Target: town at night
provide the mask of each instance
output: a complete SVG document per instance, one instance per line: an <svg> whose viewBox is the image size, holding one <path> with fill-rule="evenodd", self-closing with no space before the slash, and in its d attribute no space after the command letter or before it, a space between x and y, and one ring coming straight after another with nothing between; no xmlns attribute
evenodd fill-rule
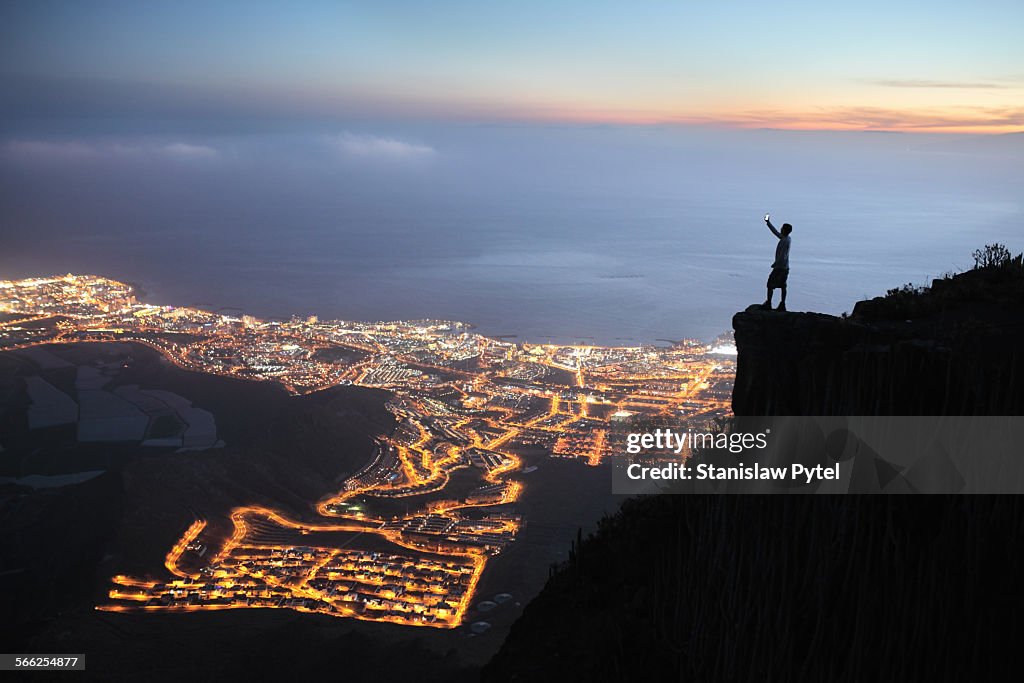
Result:
<svg viewBox="0 0 1024 683"><path fill-rule="evenodd" d="M165 564L143 577L113 575L108 600L95 607L100 611L187 611L277 607L414 626L450 628L462 625L476 600L474 589L490 558L512 544L525 520L515 504L533 477L545 477L545 468L523 463L523 448L594 468L625 450L618 424L647 417L705 425L729 414L735 352L727 336L708 344L684 339L670 346L624 347L522 344L475 334L467 323L448 321L351 322L298 318L280 321L139 302L131 285L100 277L69 275L0 282L0 348L45 367L59 361L60 346L102 342L150 346L181 369L282 384L292 394L307 394L343 384L387 389L393 397L385 404L399 425L393 433L375 435L377 445L362 467L344 480L335 494L309 503L316 515L302 522L263 506L238 507L230 512L232 534L219 538L198 518L167 553ZM106 389L102 369L87 365L77 368L78 403L52 385L35 376L30 385L30 429L76 421L79 440L136 442L155 451L200 450L219 446L203 412L162 395L130 386ZM486 626L485 612L474 610Z"/></svg>

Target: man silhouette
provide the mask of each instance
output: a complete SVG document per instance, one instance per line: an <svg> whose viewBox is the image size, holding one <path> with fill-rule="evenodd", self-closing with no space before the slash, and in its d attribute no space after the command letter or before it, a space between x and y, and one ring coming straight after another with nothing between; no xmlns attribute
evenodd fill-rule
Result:
<svg viewBox="0 0 1024 683"><path fill-rule="evenodd" d="M764 308L770 310L773 293L776 288L781 289L781 298L777 311L786 311L787 282L789 270L789 260L792 226L788 223L783 224L781 232L774 227L770 220L770 214L766 214L764 219L768 227L778 239L772 270L767 281L767 298L763 305Z"/></svg>

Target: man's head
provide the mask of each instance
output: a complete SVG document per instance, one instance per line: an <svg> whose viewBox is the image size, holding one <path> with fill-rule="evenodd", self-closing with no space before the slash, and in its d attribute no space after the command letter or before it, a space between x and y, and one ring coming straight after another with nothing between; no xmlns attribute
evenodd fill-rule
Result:
<svg viewBox="0 0 1024 683"><path fill-rule="evenodd" d="M781 234L785 236L785 235L789 235L792 231L792 225L786 222L781 228Z"/></svg>

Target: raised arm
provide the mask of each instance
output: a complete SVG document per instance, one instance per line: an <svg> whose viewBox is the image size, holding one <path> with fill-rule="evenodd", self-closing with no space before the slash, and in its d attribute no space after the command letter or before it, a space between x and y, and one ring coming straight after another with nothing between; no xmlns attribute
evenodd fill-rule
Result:
<svg viewBox="0 0 1024 683"><path fill-rule="evenodd" d="M767 214L765 217L765 221L768 227L771 231L777 238L781 239L782 237L781 233L774 227L770 221L770 218Z"/></svg>

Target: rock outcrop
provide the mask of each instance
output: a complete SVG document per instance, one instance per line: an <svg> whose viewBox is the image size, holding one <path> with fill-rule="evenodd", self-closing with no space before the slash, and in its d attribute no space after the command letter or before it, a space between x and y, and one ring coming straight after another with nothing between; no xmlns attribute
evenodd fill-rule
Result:
<svg viewBox="0 0 1024 683"><path fill-rule="evenodd" d="M1024 571L1018 542L1024 532L1024 506L1017 496L733 496L661 495L630 499L591 536L580 540L514 626L500 652L482 672L485 681L565 680L915 680L995 677L1013 664L1015 630L996 625L1020 612L1019 572ZM977 270L934 282L929 289L906 287L857 305L850 317L748 309L733 318L739 361L732 406L737 415L848 415L1021 414L1024 404L1021 359L1024 337L1024 271L1019 257L999 267Z"/></svg>
<svg viewBox="0 0 1024 683"><path fill-rule="evenodd" d="M851 317L766 311L755 305L733 317L733 323L739 355L732 410L738 415L1014 415L1024 413L1024 270L1008 267L973 271L933 282L929 290L906 288L890 291L889 295L857 303Z"/></svg>

